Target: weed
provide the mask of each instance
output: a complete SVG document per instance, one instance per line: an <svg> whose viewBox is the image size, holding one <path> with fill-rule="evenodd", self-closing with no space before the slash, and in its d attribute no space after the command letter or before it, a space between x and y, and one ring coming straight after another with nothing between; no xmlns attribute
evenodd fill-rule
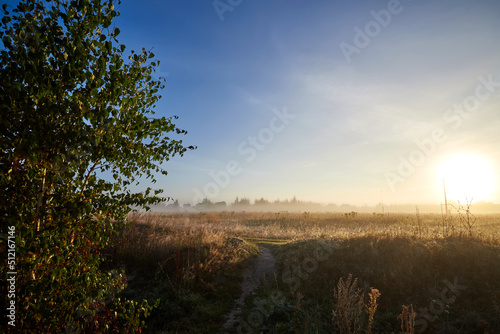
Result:
<svg viewBox="0 0 500 334"><path fill-rule="evenodd" d="M381 295L379 291L379 290L376 289L372 287L370 288L371 292L367 294L369 297L369 301L366 307L369 316L368 325L368 333L371 334L372 332L373 320L377 307L377 298Z"/></svg>
<svg viewBox="0 0 500 334"><path fill-rule="evenodd" d="M358 281L356 277L353 281L352 274L349 274L346 279L340 278L337 287L334 291L334 298L336 303L336 307L333 311L333 317L335 326L341 334L350 334L359 333L361 329L360 317L362 312L364 295L361 290L357 286Z"/></svg>
<svg viewBox="0 0 500 334"><path fill-rule="evenodd" d="M403 305L402 308L402 312L398 317L401 321L401 327L402 333L407 334L413 334L415 330L415 322L416 314L413 309L413 305L411 304L408 306Z"/></svg>
<svg viewBox="0 0 500 334"><path fill-rule="evenodd" d="M419 211L418 206L416 206L416 217L418 229L419 238L423 237L422 236L422 223Z"/></svg>
<svg viewBox="0 0 500 334"><path fill-rule="evenodd" d="M469 237L472 237L474 224L475 226L476 219L475 215L472 214L470 209L472 204L472 200L466 200L465 204L460 204L460 202L458 202L458 206L457 210L461 224L464 226L467 232Z"/></svg>

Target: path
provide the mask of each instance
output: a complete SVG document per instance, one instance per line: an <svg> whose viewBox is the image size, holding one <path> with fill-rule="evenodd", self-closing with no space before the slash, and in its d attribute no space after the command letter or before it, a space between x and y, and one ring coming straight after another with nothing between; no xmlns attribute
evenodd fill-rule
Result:
<svg viewBox="0 0 500 334"><path fill-rule="evenodd" d="M276 263L276 259L269 248L261 245L259 245L259 254L255 262L247 268L245 270L243 274L243 280L241 286L242 291L235 303L234 307L226 316L226 321L221 330L231 330L237 322L240 315L246 299L254 290L260 286L261 280L264 274L268 284L274 280L275 269Z"/></svg>

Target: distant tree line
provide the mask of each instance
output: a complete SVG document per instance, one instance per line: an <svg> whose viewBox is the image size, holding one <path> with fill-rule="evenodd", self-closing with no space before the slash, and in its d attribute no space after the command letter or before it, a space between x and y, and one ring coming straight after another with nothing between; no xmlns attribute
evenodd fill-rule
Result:
<svg viewBox="0 0 500 334"><path fill-rule="evenodd" d="M282 210L294 211L298 210L305 211L308 209L320 210L325 208L323 204L307 201L298 200L295 196L291 199L278 200L271 201L262 197L253 201L246 197L236 197L234 201L230 203L224 201L214 202L207 198L196 204L185 204L181 205L178 200L163 207L156 206L152 209L159 210L165 209L168 211L226 211L230 210L239 211L263 211L267 210L272 211L284 211ZM327 206L331 209L338 207L334 204Z"/></svg>
<svg viewBox="0 0 500 334"><path fill-rule="evenodd" d="M207 198L196 204L182 204L177 200L171 203L153 206L152 210L157 211L186 212L229 211L289 211L302 212L306 211L313 212L338 212L347 213L350 218L356 217L356 213L373 213L378 214L401 213L415 213L415 204L388 204L380 203L370 206L366 205L336 204L323 204L315 202L299 200L294 196L292 199L277 200L271 201L263 197L256 199L252 202L249 197L236 197L234 201L229 203L225 201L212 201ZM500 205L486 202L478 202L472 204L472 210L476 213L496 213L500 212ZM441 213L441 206L438 202L437 204L428 204L418 205L419 211L429 213Z"/></svg>

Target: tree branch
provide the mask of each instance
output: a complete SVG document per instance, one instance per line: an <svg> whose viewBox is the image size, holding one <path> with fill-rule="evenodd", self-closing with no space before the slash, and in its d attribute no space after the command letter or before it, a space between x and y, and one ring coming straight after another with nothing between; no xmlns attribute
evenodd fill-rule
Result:
<svg viewBox="0 0 500 334"><path fill-rule="evenodd" d="M40 212L43 202L43 197L45 190L46 169L44 166L43 171L42 182L40 192L39 190L38 197L36 210L35 227L35 231L38 232L40 231L40 220L41 222L40 216Z"/></svg>
<svg viewBox="0 0 500 334"><path fill-rule="evenodd" d="M80 194L81 194L82 197L87 185L89 179L91 175L94 171L98 164L97 162L93 164L93 165L90 169L85 178L83 186Z"/></svg>

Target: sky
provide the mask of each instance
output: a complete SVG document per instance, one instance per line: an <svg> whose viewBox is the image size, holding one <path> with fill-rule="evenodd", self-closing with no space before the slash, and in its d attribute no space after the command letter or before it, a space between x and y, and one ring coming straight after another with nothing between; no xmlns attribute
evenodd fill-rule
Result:
<svg viewBox="0 0 500 334"><path fill-rule="evenodd" d="M439 203L444 200L438 170L445 161L457 154L469 154L485 160L495 175L489 181L495 185L487 200L499 204L500 138L500 3L496 1L427 1L423 0L377 1L222 0L218 1L181 0L123 1L118 8L121 14L114 24L122 30L118 40L130 49L152 49L161 64L157 75L166 76L166 86L156 110L159 116L178 115L177 125L189 132L182 140L187 145L196 145L197 149L165 163L169 176L159 176L154 188L164 188L164 195L177 199L182 203L197 203L204 199L232 202L237 197L277 199L293 198L324 203L371 205L378 203Z"/></svg>
<svg viewBox="0 0 500 334"><path fill-rule="evenodd" d="M189 133L181 138L186 146L195 145L197 149L170 160L164 166L169 176L158 176L153 188L165 189L163 195L194 204L203 200L232 202L237 197L277 199L293 198L314 202L358 205L422 203L438 204L444 200L439 172L442 165L457 153L480 157L493 171L487 182L493 185L488 201L500 204L500 19L500 1L436 0L367 1L301 0L159 0L123 1L117 8L121 15L113 23L122 31L117 40L131 50L151 49L161 64L156 75L166 77L166 87L155 111L158 116L178 115L177 125ZM140 187L151 186L145 179Z"/></svg>

